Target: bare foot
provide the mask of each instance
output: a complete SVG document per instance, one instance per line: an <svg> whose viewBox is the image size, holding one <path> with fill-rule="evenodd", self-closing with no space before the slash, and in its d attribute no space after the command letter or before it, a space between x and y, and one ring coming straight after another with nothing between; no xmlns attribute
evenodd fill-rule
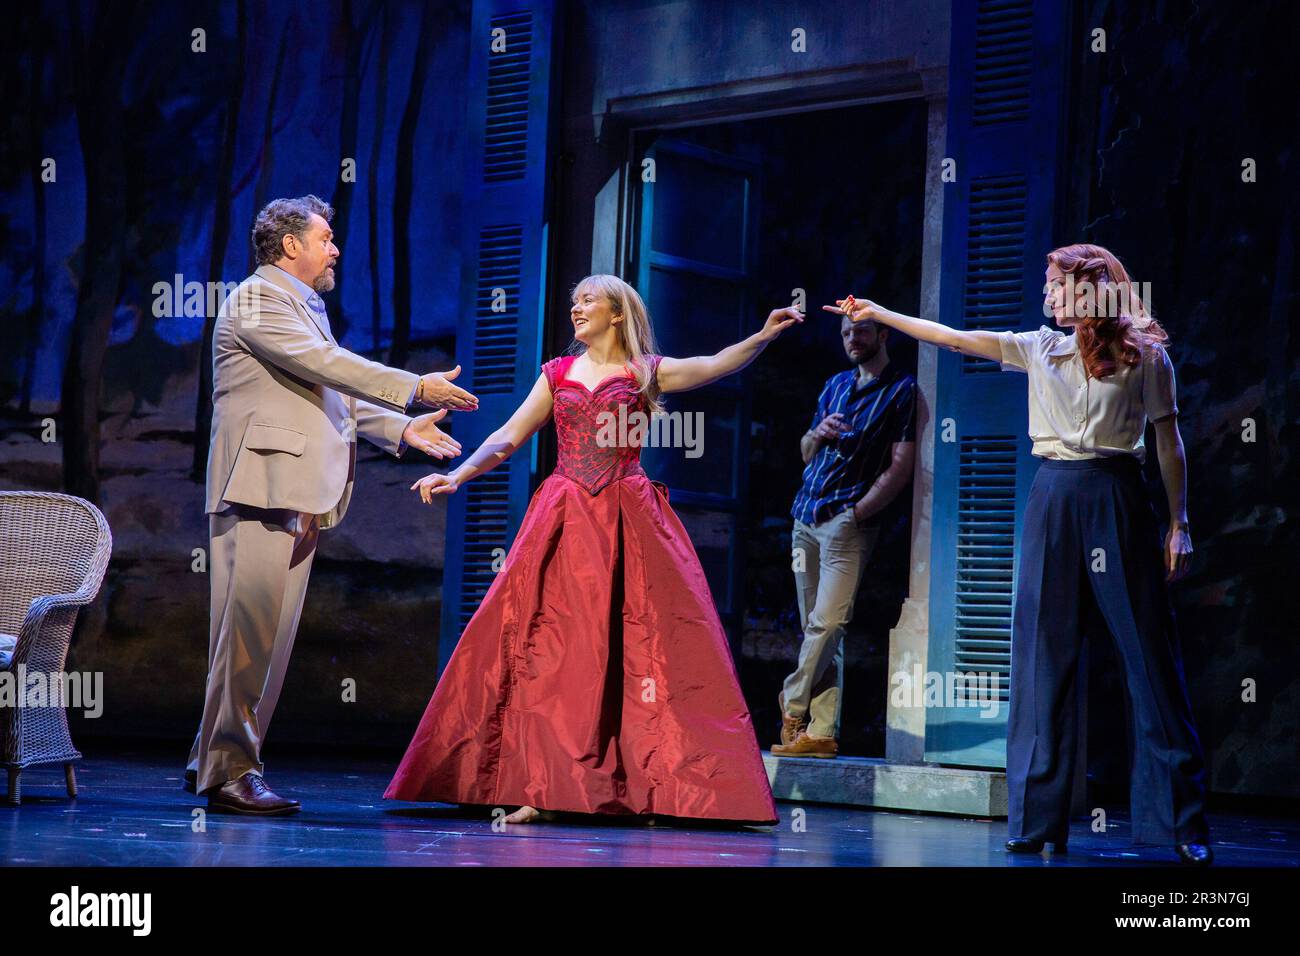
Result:
<svg viewBox="0 0 1300 956"><path fill-rule="evenodd" d="M530 806L523 806L514 812L504 817L503 822L507 824L523 824L530 823L537 819L541 816L540 812L536 809Z"/></svg>

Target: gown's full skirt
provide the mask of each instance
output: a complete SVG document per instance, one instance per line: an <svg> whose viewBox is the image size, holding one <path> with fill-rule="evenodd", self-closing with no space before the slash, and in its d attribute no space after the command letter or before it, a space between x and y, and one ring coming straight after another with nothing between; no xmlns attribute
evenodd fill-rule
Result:
<svg viewBox="0 0 1300 956"><path fill-rule="evenodd" d="M670 816L770 823L778 817L762 759L724 633L698 557L662 486L637 473L613 481L595 495L565 475L553 474L538 487L505 563L463 633L384 798L607 814Z"/></svg>

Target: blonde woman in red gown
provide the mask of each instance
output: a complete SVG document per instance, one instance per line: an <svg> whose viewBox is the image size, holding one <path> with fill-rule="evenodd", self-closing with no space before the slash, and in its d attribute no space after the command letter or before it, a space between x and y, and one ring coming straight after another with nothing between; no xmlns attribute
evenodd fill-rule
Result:
<svg viewBox="0 0 1300 956"><path fill-rule="evenodd" d="M504 461L554 416L558 434L558 467L537 488L502 568L465 629L384 798L517 808L504 821L525 824L551 811L775 823L778 814L724 632L697 555L661 484L651 482L641 467L635 415L660 408L659 394L698 388L746 368L770 341L804 316L792 308L773 311L760 331L712 356L679 359L657 356L647 311L637 291L617 277L595 274L575 287L570 315L580 352L547 362L523 405L464 464L447 474L432 474L413 485L427 504ZM628 441L618 442L604 426L622 405L627 405Z"/></svg>

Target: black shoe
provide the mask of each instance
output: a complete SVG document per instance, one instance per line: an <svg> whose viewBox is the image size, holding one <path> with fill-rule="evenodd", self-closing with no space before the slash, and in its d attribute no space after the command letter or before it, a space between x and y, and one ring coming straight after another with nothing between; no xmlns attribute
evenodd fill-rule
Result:
<svg viewBox="0 0 1300 956"><path fill-rule="evenodd" d="M1042 853L1046 842L1042 839L1020 837L1009 839L1006 844L1006 849L1010 852L1032 854ZM1068 852L1068 841L1053 842L1053 855L1060 855Z"/></svg>
<svg viewBox="0 0 1300 956"><path fill-rule="evenodd" d="M197 771L188 769L184 771L184 777L182 787L183 790L189 793L196 793L197 785Z"/></svg>
<svg viewBox="0 0 1300 956"><path fill-rule="evenodd" d="M1207 866L1213 863L1214 855L1209 845L1198 843L1182 843L1176 845L1176 851L1181 863L1193 866Z"/></svg>

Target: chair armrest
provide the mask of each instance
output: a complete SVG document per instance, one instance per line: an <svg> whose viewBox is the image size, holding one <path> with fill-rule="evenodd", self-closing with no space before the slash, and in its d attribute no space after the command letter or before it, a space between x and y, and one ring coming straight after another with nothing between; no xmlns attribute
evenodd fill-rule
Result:
<svg viewBox="0 0 1300 956"><path fill-rule="evenodd" d="M91 603L98 591L97 587L84 587L74 592L55 595L43 595L33 600L28 610L18 635L10 665L10 669L26 661L30 647L39 634L49 616L56 611L69 608L76 608Z"/></svg>
<svg viewBox="0 0 1300 956"><path fill-rule="evenodd" d="M55 595L42 595L31 602L22 627L27 628L28 622L45 617L50 612L60 608L84 606L93 601L99 589L97 584L95 587L84 587L74 592Z"/></svg>

